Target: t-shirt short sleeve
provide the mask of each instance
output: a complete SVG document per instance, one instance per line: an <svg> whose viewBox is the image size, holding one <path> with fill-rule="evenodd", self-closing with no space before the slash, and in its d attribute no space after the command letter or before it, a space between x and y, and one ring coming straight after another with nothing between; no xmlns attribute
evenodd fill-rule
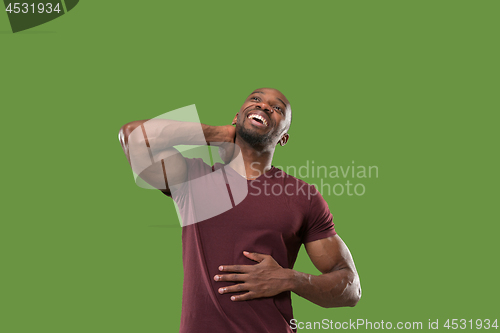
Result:
<svg viewBox="0 0 500 333"><path fill-rule="evenodd" d="M202 158L185 158L187 169L187 180L183 183L172 187L170 192L177 191L187 191L187 184L191 181L195 179L206 175L212 172L212 167L205 163ZM172 198L172 195L165 191L160 191L164 194Z"/></svg>
<svg viewBox="0 0 500 333"><path fill-rule="evenodd" d="M311 195L309 211L305 218L306 229L302 239L302 243L307 243L325 238L331 237L336 235L336 232L334 228L333 217L326 202L320 193L312 185L311 193L315 195Z"/></svg>

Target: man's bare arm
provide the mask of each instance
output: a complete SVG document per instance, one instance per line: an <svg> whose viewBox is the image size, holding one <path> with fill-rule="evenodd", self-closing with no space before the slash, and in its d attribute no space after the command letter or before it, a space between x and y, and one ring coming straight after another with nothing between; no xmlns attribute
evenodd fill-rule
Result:
<svg viewBox="0 0 500 333"><path fill-rule="evenodd" d="M234 142L234 127L230 125L224 126L212 126L201 124L161 119L135 121L126 124L119 130L119 139L123 150L134 171L143 179L152 186L170 195L169 185L177 184L184 182L187 176L187 169L184 157L172 146L179 145L202 145L212 142Z"/></svg>
<svg viewBox="0 0 500 333"><path fill-rule="evenodd" d="M217 281L230 281L239 283L231 286L218 289L220 294L239 292L246 292L230 297L234 301L242 301L257 298L274 296L285 291L292 291L318 305L325 307L355 306L361 297L360 281L351 256L347 247L338 235L336 236L304 244L312 262L323 274L316 276L281 267L270 255L244 252L245 256L257 262L257 265L224 265L219 268L222 272L232 273L234 274L220 274L213 277Z"/></svg>
<svg viewBox="0 0 500 333"><path fill-rule="evenodd" d="M323 307L332 307L355 306L361 297L361 292L360 281L350 251L340 237L338 235L305 244L306 250L314 265L322 274L318 276L293 271L292 286L290 290L314 303Z"/></svg>

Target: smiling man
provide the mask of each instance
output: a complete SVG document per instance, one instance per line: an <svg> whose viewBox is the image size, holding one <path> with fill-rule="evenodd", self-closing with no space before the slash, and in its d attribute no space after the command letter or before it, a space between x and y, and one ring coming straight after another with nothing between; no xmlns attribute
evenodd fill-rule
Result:
<svg viewBox="0 0 500 333"><path fill-rule="evenodd" d="M294 332L291 291L322 307L355 306L361 295L360 281L349 250L335 231L328 205L316 189L272 166L272 160L277 144L284 146L287 142L292 113L289 101L279 90L261 87L250 94L233 120L232 125L214 126L158 119L131 122L122 127L119 136L124 151L135 172L147 182L175 200L183 217L182 233L184 277L182 311L180 332L220 332L263 333ZM196 158L185 158L173 146L180 144L209 144L220 146L225 163L211 166ZM322 273L316 276L292 270L302 243L314 265ZM213 210L211 202L220 202L227 198L227 208Z"/></svg>

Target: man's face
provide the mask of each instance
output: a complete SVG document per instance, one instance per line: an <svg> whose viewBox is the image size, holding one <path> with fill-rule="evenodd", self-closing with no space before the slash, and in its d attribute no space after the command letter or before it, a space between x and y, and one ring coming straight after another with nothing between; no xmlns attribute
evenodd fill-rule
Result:
<svg viewBox="0 0 500 333"><path fill-rule="evenodd" d="M288 101L282 93L275 89L266 88L262 88L254 91L245 101L237 115L236 129L237 133L240 137L251 145L265 146L270 145L275 146L289 128L291 115L291 109Z"/></svg>

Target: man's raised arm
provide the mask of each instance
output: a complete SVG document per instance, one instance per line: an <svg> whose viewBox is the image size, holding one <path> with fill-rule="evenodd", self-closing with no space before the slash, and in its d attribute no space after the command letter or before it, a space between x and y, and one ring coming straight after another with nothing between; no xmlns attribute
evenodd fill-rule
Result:
<svg viewBox="0 0 500 333"><path fill-rule="evenodd" d="M187 178L187 169L184 157L172 146L179 145L203 145L213 142L221 143L226 142L234 142L234 127L230 125L222 126L211 126L202 124L160 119L134 121L126 124L119 130L119 139L123 150L134 172L150 185L170 195L170 186L184 182Z"/></svg>

